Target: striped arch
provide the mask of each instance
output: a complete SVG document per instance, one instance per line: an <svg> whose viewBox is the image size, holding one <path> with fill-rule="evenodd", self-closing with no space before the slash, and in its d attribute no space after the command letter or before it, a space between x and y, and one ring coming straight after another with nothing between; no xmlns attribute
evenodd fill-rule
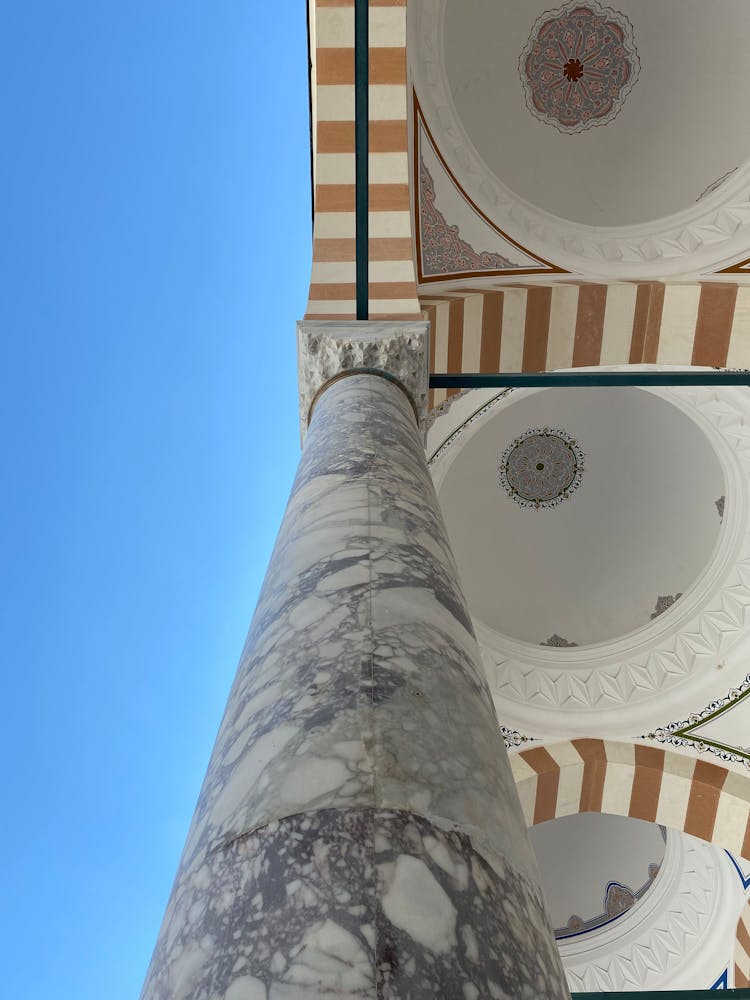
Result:
<svg viewBox="0 0 750 1000"><path fill-rule="evenodd" d="M578 739L524 750L511 756L511 763L525 816L529 825L579 812L604 812L656 822L711 842L737 855L750 859L750 778L712 763L650 746L593 739Z"/></svg>
<svg viewBox="0 0 750 1000"><path fill-rule="evenodd" d="M750 367L750 286L727 282L672 284L654 282L594 283L573 281L547 284L470 287L438 293L424 292L420 300L432 327L431 365L433 371L454 373L467 372L539 371L599 365L642 364L691 365L739 368ZM459 390L434 390L432 405L438 405Z"/></svg>
<svg viewBox="0 0 750 1000"><path fill-rule="evenodd" d="M750 900L743 908L737 927L734 960L734 988L750 988Z"/></svg>

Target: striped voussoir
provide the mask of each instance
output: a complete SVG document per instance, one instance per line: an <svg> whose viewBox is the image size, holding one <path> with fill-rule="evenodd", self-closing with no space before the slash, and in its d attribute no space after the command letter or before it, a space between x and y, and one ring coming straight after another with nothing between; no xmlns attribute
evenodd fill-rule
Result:
<svg viewBox="0 0 750 1000"><path fill-rule="evenodd" d="M312 276L305 319L356 319L355 113L354 0L311 0L312 43L314 212ZM369 0L369 319L421 319L421 309L417 295L412 246L408 158L406 44L406 0Z"/></svg>
<svg viewBox="0 0 750 1000"><path fill-rule="evenodd" d="M737 855L750 859L750 777L708 762L647 745L583 738L524 750L510 756L512 767L527 823L531 825L578 812L604 812L656 822L714 843Z"/></svg>
<svg viewBox="0 0 750 1000"><path fill-rule="evenodd" d="M750 987L750 900L743 908L737 927L735 947L734 970L735 988L745 988Z"/></svg>
<svg viewBox="0 0 750 1000"><path fill-rule="evenodd" d="M750 287L722 281L676 285L651 282L606 284L564 282L556 284L471 288L421 296L421 302L432 329L431 370L439 373L540 371L598 365L642 364L689 365L741 368L750 367ZM438 405L458 391L441 389L431 393L430 407Z"/></svg>

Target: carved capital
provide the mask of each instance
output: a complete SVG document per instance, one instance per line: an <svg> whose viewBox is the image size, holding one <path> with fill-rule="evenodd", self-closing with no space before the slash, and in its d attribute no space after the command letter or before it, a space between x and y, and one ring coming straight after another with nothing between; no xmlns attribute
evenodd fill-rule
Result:
<svg viewBox="0 0 750 1000"><path fill-rule="evenodd" d="M381 372L399 382L410 398L423 435L426 427L428 380L429 322L366 321L299 321L298 326L298 369L301 437L304 442L312 406L316 396L328 383L347 372L366 371Z"/></svg>

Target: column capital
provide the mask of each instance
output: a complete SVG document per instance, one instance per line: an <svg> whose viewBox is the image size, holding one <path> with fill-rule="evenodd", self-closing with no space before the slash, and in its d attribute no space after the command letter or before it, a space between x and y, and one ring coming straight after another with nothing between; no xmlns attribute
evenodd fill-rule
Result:
<svg viewBox="0 0 750 1000"><path fill-rule="evenodd" d="M366 371L381 372L399 382L410 398L423 435L427 411L429 356L429 323L424 321L410 322L388 321L305 321L298 322L298 369L301 439L305 439L312 405L317 394L331 381L347 372Z"/></svg>

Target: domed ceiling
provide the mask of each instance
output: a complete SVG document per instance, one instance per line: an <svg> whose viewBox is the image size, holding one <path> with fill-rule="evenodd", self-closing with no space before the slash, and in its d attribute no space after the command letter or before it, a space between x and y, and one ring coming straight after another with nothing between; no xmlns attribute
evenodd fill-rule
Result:
<svg viewBox="0 0 750 1000"><path fill-rule="evenodd" d="M700 427L675 405L652 393L634 388L566 388L511 393L503 407L464 440L438 482L439 496L474 619L498 633L538 646L581 646L611 640L642 627L671 608L701 574L712 555L722 527L718 501L726 491L717 456Z"/></svg>
<svg viewBox="0 0 750 1000"><path fill-rule="evenodd" d="M622 0L611 8L590 0L555 7L527 0L445 0L442 56L450 92L460 124L489 171L520 198L556 216L591 226L626 226L661 218L692 207L750 158L750 134L742 125L746 117L746 94L750 88L750 18L745 0L723 0L719 6L700 0Z"/></svg>

